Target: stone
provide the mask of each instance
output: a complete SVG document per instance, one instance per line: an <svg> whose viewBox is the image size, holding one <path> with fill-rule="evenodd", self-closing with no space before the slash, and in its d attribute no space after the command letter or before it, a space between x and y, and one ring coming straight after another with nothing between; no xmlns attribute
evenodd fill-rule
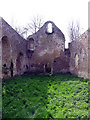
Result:
<svg viewBox="0 0 90 120"><path fill-rule="evenodd" d="M29 36L28 36L27 40L21 37L3 18L0 18L0 79L4 79L15 76L19 76L25 73L46 73L44 72L53 73L66 73L71 72L69 73L75 74L80 77L86 78L90 78L90 56L89 51L90 48L88 47L90 42L90 34L89 30L88 30L78 38L70 43L68 49L65 49L65 37L62 31L51 21L47 21L36 33Z"/></svg>

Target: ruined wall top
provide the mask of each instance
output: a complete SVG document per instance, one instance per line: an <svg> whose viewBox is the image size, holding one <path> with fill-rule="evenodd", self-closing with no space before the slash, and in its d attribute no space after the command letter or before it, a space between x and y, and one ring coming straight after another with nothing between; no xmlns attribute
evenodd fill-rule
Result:
<svg viewBox="0 0 90 120"><path fill-rule="evenodd" d="M58 34L59 37L65 41L65 37L63 33L52 21L48 21L44 23L44 25L35 33L29 36L29 35L27 39L29 39L31 37L36 35L44 35L44 34L51 35L53 32L54 34ZM48 29L50 29L51 31L49 32ZM52 30L49 28L52 27ZM50 32L52 32L50 33Z"/></svg>

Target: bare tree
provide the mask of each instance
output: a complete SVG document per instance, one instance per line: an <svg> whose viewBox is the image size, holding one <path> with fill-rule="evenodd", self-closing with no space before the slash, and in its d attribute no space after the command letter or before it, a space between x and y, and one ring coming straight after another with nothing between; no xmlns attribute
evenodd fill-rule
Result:
<svg viewBox="0 0 90 120"><path fill-rule="evenodd" d="M13 18L12 17L11 24L11 25L16 32L23 37L25 36L23 36L24 28L25 27L20 26L17 21Z"/></svg>
<svg viewBox="0 0 90 120"><path fill-rule="evenodd" d="M13 21L12 24L13 27L16 31L18 33L24 38L27 38L28 36L29 35L35 33L41 28L44 23L44 21L42 17L38 16L37 16L33 18L30 23L29 23L25 26L24 27L17 25L18 24L14 21L16 20L11 20Z"/></svg>
<svg viewBox="0 0 90 120"><path fill-rule="evenodd" d="M25 29L28 29L26 30L30 33L35 33L41 28L44 23L43 18L39 16L37 16L33 18L30 23L28 23Z"/></svg>
<svg viewBox="0 0 90 120"><path fill-rule="evenodd" d="M71 24L69 24L69 33L70 41L73 41L80 36L80 26L79 22L74 23L73 20Z"/></svg>
<svg viewBox="0 0 90 120"><path fill-rule="evenodd" d="M22 32L23 32L21 27L19 26L15 26L14 28L16 32L20 34L20 36Z"/></svg>
<svg viewBox="0 0 90 120"><path fill-rule="evenodd" d="M27 29L21 26L15 26L14 28L16 32L24 38L27 38Z"/></svg>

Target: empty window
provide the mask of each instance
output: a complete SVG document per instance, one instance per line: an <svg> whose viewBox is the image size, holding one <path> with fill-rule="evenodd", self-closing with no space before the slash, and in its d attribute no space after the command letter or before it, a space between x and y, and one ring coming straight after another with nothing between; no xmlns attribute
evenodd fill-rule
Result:
<svg viewBox="0 0 90 120"><path fill-rule="evenodd" d="M47 33L52 33L53 32L52 23L48 23L47 28Z"/></svg>
<svg viewBox="0 0 90 120"><path fill-rule="evenodd" d="M32 38L29 39L28 48L30 50L34 50L34 39Z"/></svg>
<svg viewBox="0 0 90 120"><path fill-rule="evenodd" d="M75 66L79 67L78 66L78 58L79 60L77 53L75 56Z"/></svg>

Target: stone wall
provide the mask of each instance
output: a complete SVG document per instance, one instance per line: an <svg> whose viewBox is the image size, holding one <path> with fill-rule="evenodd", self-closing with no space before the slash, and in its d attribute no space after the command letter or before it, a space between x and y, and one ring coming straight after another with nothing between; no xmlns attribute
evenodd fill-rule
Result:
<svg viewBox="0 0 90 120"><path fill-rule="evenodd" d="M2 78L2 40L1 42L2 36L2 19L0 17L0 81Z"/></svg>
<svg viewBox="0 0 90 120"><path fill-rule="evenodd" d="M64 73L71 72L69 73L75 74L80 77L89 78L90 78L90 34L90 30L87 31L83 34L77 39L69 44L69 49L65 49L65 39L64 35L60 29L51 21L46 22L40 29L39 31L32 35L27 38L27 40L23 39L8 23L1 18L0 19L0 79L24 74L26 72L41 73L45 72Z"/></svg>
<svg viewBox="0 0 90 120"><path fill-rule="evenodd" d="M26 64L27 66L28 62L26 54L26 40L25 40L10 26L7 22L2 19L2 36L0 40L1 42L2 40L2 68L3 78L6 78L12 76L19 75L23 74L26 70L27 69ZM11 75L12 74L14 75Z"/></svg>
<svg viewBox="0 0 90 120"><path fill-rule="evenodd" d="M70 48L70 55L71 53L70 58L70 72L73 74L75 74L79 76L80 77L88 78L88 31L87 31L78 38L74 41L71 42L69 46Z"/></svg>
<svg viewBox="0 0 90 120"><path fill-rule="evenodd" d="M30 45L26 48L28 48L29 62L30 73L31 71L36 72L34 71L38 72L36 71L40 72L39 71L43 72L47 71L45 72L51 72L49 71L53 72L53 63L54 59L61 56L61 57L64 57L60 55L62 51L64 54L65 48L65 39L64 35L59 28L57 28L55 24L53 22L49 21L47 22L43 25L38 32L28 37L28 45ZM48 29L48 25L51 24L51 30L49 33Z"/></svg>
<svg viewBox="0 0 90 120"><path fill-rule="evenodd" d="M60 57L55 58L53 64L53 69L54 73L69 73L69 63L70 59L68 58L70 58L70 54L69 49L66 49L64 53L62 52L60 53Z"/></svg>

